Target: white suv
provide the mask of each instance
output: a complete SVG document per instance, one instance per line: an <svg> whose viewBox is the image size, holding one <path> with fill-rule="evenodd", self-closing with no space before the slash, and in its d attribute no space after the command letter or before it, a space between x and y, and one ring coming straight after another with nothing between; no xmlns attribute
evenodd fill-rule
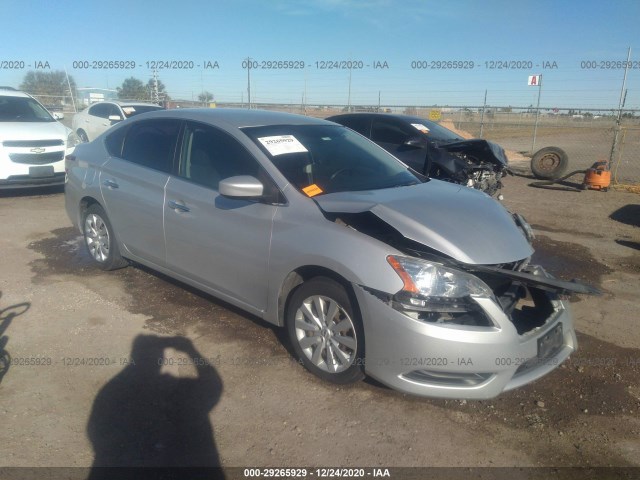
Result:
<svg viewBox="0 0 640 480"><path fill-rule="evenodd" d="M64 160L66 155L72 153L79 140L73 131L59 122L32 96L8 87L0 87L0 189L63 184L65 175Z"/></svg>
<svg viewBox="0 0 640 480"><path fill-rule="evenodd" d="M72 127L82 142L86 142L91 141L115 124L125 119L141 113L158 110L162 110L164 108L154 104L134 102L110 101L96 103L91 105L86 109L74 115L72 123Z"/></svg>

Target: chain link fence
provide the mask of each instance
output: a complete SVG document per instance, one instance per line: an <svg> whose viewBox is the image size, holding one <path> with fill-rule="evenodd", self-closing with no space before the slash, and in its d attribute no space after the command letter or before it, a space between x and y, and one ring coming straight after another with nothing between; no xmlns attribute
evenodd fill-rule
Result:
<svg viewBox="0 0 640 480"><path fill-rule="evenodd" d="M430 106L362 105L358 106L332 105L254 104L251 108L263 108L323 118L346 112L378 112L414 115L437 122L466 138L484 138L498 143L506 150L514 169L523 172L528 171L532 154L545 147L558 147L565 151L569 160L567 172L589 168L597 161L609 161L613 180L618 183L640 184L640 110L593 110L585 111L578 109L537 109L530 107L500 107L464 106L446 107ZM218 104L219 107L236 107L247 108L247 104ZM582 181L577 176L573 181Z"/></svg>
<svg viewBox="0 0 640 480"><path fill-rule="evenodd" d="M559 147L567 153L569 160L567 172L587 168L597 161L609 161L614 178L621 183L631 182L640 184L640 112L632 110L621 111L620 123L618 123L618 112L606 111L591 111L583 113L576 109L566 109L542 110L538 113L535 109L523 108L485 109L483 114L482 109L464 107L455 111L442 112L441 123L451 124L457 129L467 133L471 136L486 138L500 144L512 154L516 164L526 161L538 150L545 147Z"/></svg>
<svg viewBox="0 0 640 480"><path fill-rule="evenodd" d="M382 112L414 115L437 122L466 138L484 138L498 143L506 150L514 169L523 172L527 172L532 154L544 147L559 147L567 153L569 160L567 172L587 168L597 161L609 161L614 183L640 185L640 110L582 110L574 108L537 109L529 107L454 106L450 107L393 105L319 105L264 103L221 102L213 103L190 101L171 100L166 107L172 108L214 107L221 108L256 108L280 111L322 118L346 112ZM64 113L63 123L70 127L74 113L87 107L69 96L60 97L35 97L52 111Z"/></svg>

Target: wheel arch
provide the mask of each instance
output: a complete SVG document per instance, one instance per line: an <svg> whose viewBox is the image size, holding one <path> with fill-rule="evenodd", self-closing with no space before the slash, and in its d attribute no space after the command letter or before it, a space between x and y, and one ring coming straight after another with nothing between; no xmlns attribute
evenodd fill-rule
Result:
<svg viewBox="0 0 640 480"><path fill-rule="evenodd" d="M79 205L79 224L81 227L82 220L87 209L92 205L97 204L104 208L100 202L92 196L85 196L80 199Z"/></svg>
<svg viewBox="0 0 640 480"><path fill-rule="evenodd" d="M306 265L299 267L287 274L280 287L277 303L277 325L281 326L285 326L285 313L292 295L298 286L312 278L321 277L329 278L343 287L351 300L352 306L357 312L361 316L360 310L352 283L342 275L328 268L317 265Z"/></svg>

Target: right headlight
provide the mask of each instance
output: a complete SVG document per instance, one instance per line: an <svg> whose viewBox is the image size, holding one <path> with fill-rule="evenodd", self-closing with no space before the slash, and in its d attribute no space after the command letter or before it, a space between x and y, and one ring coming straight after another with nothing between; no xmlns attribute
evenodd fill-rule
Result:
<svg viewBox="0 0 640 480"><path fill-rule="evenodd" d="M386 260L403 281L403 289L394 296L394 307L407 313L414 312L411 316L421 320L440 323L445 322L483 326L493 325L473 297L492 298L494 294L490 287L479 278L473 275L432 262L412 257L389 255Z"/></svg>

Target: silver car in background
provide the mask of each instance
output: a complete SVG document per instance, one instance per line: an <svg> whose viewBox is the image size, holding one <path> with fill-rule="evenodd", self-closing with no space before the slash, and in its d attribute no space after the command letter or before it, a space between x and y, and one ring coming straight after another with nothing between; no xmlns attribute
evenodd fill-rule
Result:
<svg viewBox="0 0 640 480"><path fill-rule="evenodd" d="M111 270L135 261L193 286L286 329L296 355L310 372L328 381L347 384L368 375L397 390L418 395L453 398L488 398L532 381L553 370L576 349L576 336L564 294L592 292L588 286L553 279L540 267L528 265L532 251L528 224L482 192L419 176L380 147L351 130L328 121L281 113L251 110L182 110L145 113L123 122L88 145L83 143L67 158L66 210L83 235L89 252L102 269Z"/></svg>

